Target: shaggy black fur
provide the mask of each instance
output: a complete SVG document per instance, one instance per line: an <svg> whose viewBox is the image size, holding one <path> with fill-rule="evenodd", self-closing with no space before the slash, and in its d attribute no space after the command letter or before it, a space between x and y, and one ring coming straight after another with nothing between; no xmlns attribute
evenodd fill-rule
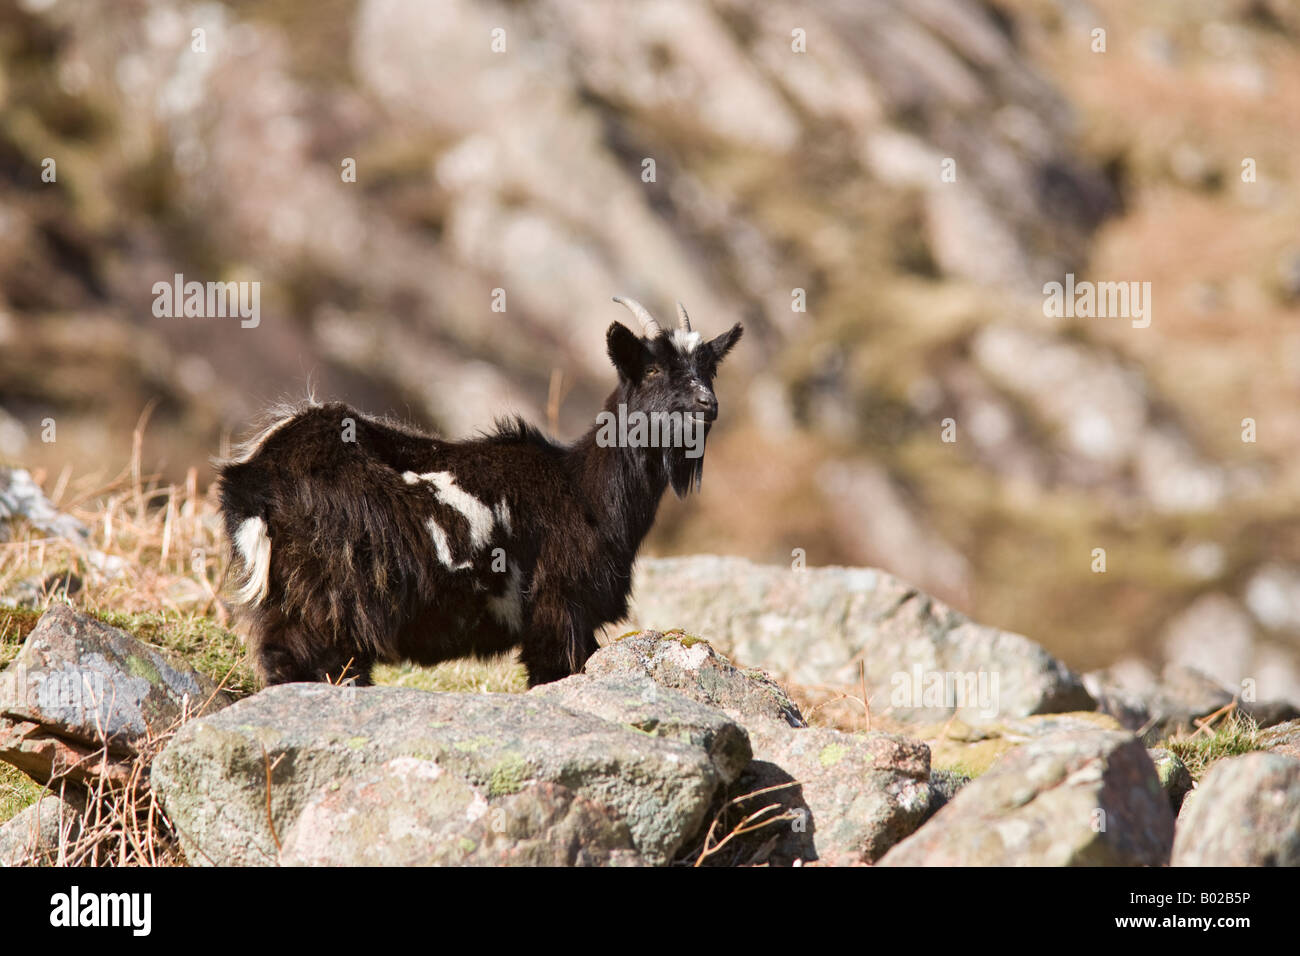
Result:
<svg viewBox="0 0 1300 956"><path fill-rule="evenodd" d="M368 684L373 663L410 660L425 665L469 655L484 657L519 648L532 686L576 673L597 646L594 631L626 615L633 561L668 485L681 497L699 482L703 458L687 458L682 448L601 447L596 426L569 447L554 443L522 420L499 422L495 432L471 441L447 442L334 403L300 407L270 430L246 457L221 466L220 507L237 566L254 575L256 550L235 545L250 519L260 519L270 542L263 589L247 601L253 657L265 683L352 679ZM607 346L619 380L604 409L694 413L711 422L718 412L712 382L719 363L741 337L741 325L692 349L670 332L643 339L616 322L607 331Z"/></svg>

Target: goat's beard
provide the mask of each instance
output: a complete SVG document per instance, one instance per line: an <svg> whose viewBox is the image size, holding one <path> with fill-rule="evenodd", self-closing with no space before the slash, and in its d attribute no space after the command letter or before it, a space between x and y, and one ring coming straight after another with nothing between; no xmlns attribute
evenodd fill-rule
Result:
<svg viewBox="0 0 1300 956"><path fill-rule="evenodd" d="M698 447L698 455L689 458L685 447L673 447L665 450L665 461L671 487L678 498L682 499L692 491L697 491L701 488L705 448L708 430L707 425Z"/></svg>

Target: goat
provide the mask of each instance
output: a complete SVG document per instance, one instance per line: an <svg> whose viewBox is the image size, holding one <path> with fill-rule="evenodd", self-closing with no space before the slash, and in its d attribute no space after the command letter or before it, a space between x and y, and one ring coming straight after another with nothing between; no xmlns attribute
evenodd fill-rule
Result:
<svg viewBox="0 0 1300 956"><path fill-rule="evenodd" d="M639 302L616 297L642 324L642 337L615 321L607 330L605 344L619 379L592 428L570 446L558 445L519 417L497 421L494 431L466 441L445 441L394 422L361 414L343 403L306 403L283 411L218 471L220 508L232 553L232 567L243 571L238 598L250 620L250 654L264 684L327 680L369 684L375 662L431 664L462 657L492 657L518 648L531 687L577 673L597 647L595 631L626 615L633 562L668 485L681 499L701 482L705 437L719 410L712 383L719 364L744 332L740 323L711 341L703 342L678 302L678 327L665 332ZM665 441L646 441L645 422L673 423Z"/></svg>

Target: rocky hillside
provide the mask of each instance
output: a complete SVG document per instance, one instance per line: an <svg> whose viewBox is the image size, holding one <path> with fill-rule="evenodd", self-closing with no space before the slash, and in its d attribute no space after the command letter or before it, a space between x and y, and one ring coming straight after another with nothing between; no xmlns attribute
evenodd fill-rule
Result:
<svg viewBox="0 0 1300 956"><path fill-rule="evenodd" d="M652 544L659 552L732 552L772 562L882 566L984 621L1031 634L1075 666L1159 670L1168 660L1194 664L1233 688L1249 678L1273 696L1300 696L1300 470L1300 382L1297 116L1300 23L1287 0L1127 3L1122 0L846 0L799 6L738 0L638 3L619 13L577 0L342 0L203 3L120 1L87 18L74 1L0 3L0 456L34 467L49 489L65 467L106 480L126 460L142 409L153 409L139 458L144 473L207 487L207 460L267 402L307 388L461 434L513 408L575 436L609 382L601 332L618 314L608 297L625 291L661 308L680 297L707 330L743 319L751 331L720 384L723 409L701 498L666 506ZM1150 281L1152 323L1044 316L1042 287L1069 272L1092 281ZM261 283L260 324L154 316L153 285L174 277Z"/></svg>

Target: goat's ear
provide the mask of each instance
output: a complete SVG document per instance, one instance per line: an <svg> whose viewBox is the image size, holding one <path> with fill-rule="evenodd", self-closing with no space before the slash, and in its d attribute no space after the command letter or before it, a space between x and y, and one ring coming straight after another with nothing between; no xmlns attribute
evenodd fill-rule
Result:
<svg viewBox="0 0 1300 956"><path fill-rule="evenodd" d="M713 364L718 364L731 350L743 335L743 326L738 322L729 330L706 343L705 347L711 352Z"/></svg>
<svg viewBox="0 0 1300 956"><path fill-rule="evenodd" d="M615 367L623 378L634 382L639 380L645 363L646 351L642 342L634 333L620 323L614 321L607 330L607 348L609 356Z"/></svg>

